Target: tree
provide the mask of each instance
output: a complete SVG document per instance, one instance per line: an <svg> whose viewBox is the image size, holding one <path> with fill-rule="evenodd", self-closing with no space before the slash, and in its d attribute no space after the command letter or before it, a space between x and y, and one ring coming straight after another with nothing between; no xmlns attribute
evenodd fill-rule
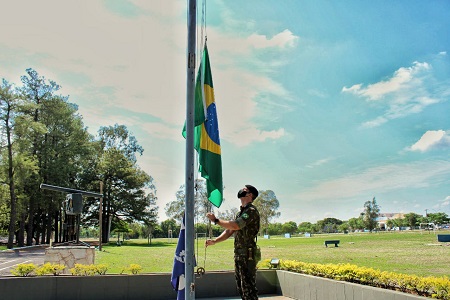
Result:
<svg viewBox="0 0 450 300"><path fill-rule="evenodd" d="M113 231L111 232L117 233L117 242L119 246L120 244L120 233L122 233L122 241L124 240L126 233L127 235L131 233L132 233L132 229L128 228L130 224L124 221L119 219L116 223L116 225Z"/></svg>
<svg viewBox="0 0 450 300"><path fill-rule="evenodd" d="M41 164L40 172L43 182L59 186L75 187L80 188L79 183L79 176L83 170L85 157L92 155L92 150L93 137L89 134L84 126L80 116L77 113L77 106L68 102L66 97L55 95L42 104L41 117L41 123L45 126L46 130L43 136L41 151L42 152L40 160ZM36 236L42 235L42 242L50 240L52 230L54 227L55 235L55 242L60 234L59 229L63 227L63 217L60 213L65 196L64 194L47 191L41 191L43 202L39 207L41 224L36 224L39 229L36 233Z"/></svg>
<svg viewBox="0 0 450 300"><path fill-rule="evenodd" d="M282 232L284 233L295 234L297 231L297 225L294 221L290 221L285 223L282 225Z"/></svg>
<svg viewBox="0 0 450 300"><path fill-rule="evenodd" d="M322 220L320 220L317 222L317 226L319 227L322 232L330 233L334 233L337 232L338 228L338 226L342 224L343 223L341 220L334 218L326 218Z"/></svg>
<svg viewBox="0 0 450 300"><path fill-rule="evenodd" d="M136 138L128 132L125 125L117 125L99 128L99 140L97 144L97 162L93 162L93 166L84 175L84 182L96 182L103 181L104 185L104 189L102 217L103 222L102 227L102 241L107 242L109 238L109 233L111 229L109 226L109 219L114 227L120 219L129 223L136 221L140 221L148 226L156 224L158 206L156 206L156 187L153 182L153 178L141 169L139 167L136 162L136 154L143 154L143 149L137 142ZM98 208L99 204L97 200L91 198L87 203L84 213L84 221L93 223L98 221Z"/></svg>
<svg viewBox="0 0 450 300"><path fill-rule="evenodd" d="M153 225L152 231L151 233L153 237L158 238L162 238L167 236L164 236L164 234L163 230L162 230L160 225L155 225L154 227Z"/></svg>
<svg viewBox="0 0 450 300"><path fill-rule="evenodd" d="M299 226L297 227L299 232L304 233L308 232L311 233L312 231L313 224L310 222L303 222L297 225Z"/></svg>
<svg viewBox="0 0 450 300"><path fill-rule="evenodd" d="M203 178L199 178L195 180L194 189L194 214L196 217L196 223L198 224L202 222L207 225L207 231L210 237L215 230L212 225L211 227L211 223L206 217L207 212L215 212L212 204L209 200L207 191L206 182ZM176 200L170 202L166 204L165 210L166 214L169 218L173 218L181 222L183 218L185 210L185 185L183 184L176 193ZM234 210L233 209L231 213L227 211L227 214L231 214ZM233 215L231 219L235 219Z"/></svg>
<svg viewBox="0 0 450 300"><path fill-rule="evenodd" d="M115 124L114 126L101 126L98 132L100 139L101 149L116 149L131 161L136 163L136 154L142 155L144 150L138 143L136 138L130 134L126 126L122 125Z"/></svg>
<svg viewBox="0 0 450 300"><path fill-rule="evenodd" d="M181 226L182 225L178 225L176 220L174 219L170 219L163 221L160 226L164 237L170 237L169 234L171 230L172 236L173 238L178 237Z"/></svg>
<svg viewBox="0 0 450 300"><path fill-rule="evenodd" d="M364 205L365 209L364 211L363 220L366 229L367 228L371 233L376 227L377 229L377 220L380 210L380 209L379 205L377 205L375 197L370 201L366 201Z"/></svg>
<svg viewBox="0 0 450 300"><path fill-rule="evenodd" d="M362 217L358 217L360 218L352 218L348 220L348 224L353 231L357 230L361 230L364 229L364 223Z"/></svg>
<svg viewBox="0 0 450 300"><path fill-rule="evenodd" d="M9 217L9 210L7 202L8 198L8 193L9 193L6 185L2 184L0 184L0 235L5 236L7 236L8 232L9 222L10 218ZM2 178L0 175L0 180L2 180Z"/></svg>
<svg viewBox="0 0 450 300"><path fill-rule="evenodd" d="M409 226L412 229L417 226L418 226L419 221L422 216L412 212L411 213L405 214L403 219L405 223L405 225Z"/></svg>
<svg viewBox="0 0 450 300"><path fill-rule="evenodd" d="M262 232L266 232L271 220L280 216L280 212L277 212L279 206L279 202L275 194L272 190L261 190L257 198L253 202L254 206L258 209L260 215L260 219L261 227Z"/></svg>
<svg viewBox="0 0 450 300"><path fill-rule="evenodd" d="M350 227L348 223L349 222L343 222L342 224L338 226L338 231L342 232L347 233Z"/></svg>
<svg viewBox="0 0 450 300"><path fill-rule="evenodd" d="M270 235L278 235L282 234L283 231L282 226L284 226L280 223L271 223L273 224L269 224L267 228L267 234Z"/></svg>
<svg viewBox="0 0 450 300"><path fill-rule="evenodd" d="M48 145L45 141L45 135L40 131L33 131L30 135L30 146L27 150L30 155L36 158L39 168L39 172L29 177L25 183L24 191L27 196L27 225L27 245L31 245L33 241L33 237L37 228L44 228L43 224L45 215L45 199L39 189L40 183L46 181L48 173L46 169L47 165L46 161L53 159L47 153ZM23 97L32 104L29 109L24 111L24 117L30 118L34 124L43 124L43 114L46 109L52 106L45 106L55 95L54 93L60 89L60 86L53 81L47 80L39 75L35 70L30 68L26 70L27 75L20 77L23 85L20 91ZM23 216L21 221L20 232L20 241L23 237L23 231L25 227L25 216ZM48 112L47 116L53 115ZM38 237L35 241L39 243Z"/></svg>
<svg viewBox="0 0 450 300"><path fill-rule="evenodd" d="M14 115L16 112L16 106L18 102L18 95L12 91L12 86L6 81L4 79L0 88L0 116L3 127L4 126L6 138L7 160L7 170L6 183L9 187L10 209L10 217L8 231L8 241L7 246L10 250L13 246L14 236L17 217L17 201L14 178L13 155L13 149L12 145L13 141L13 131Z"/></svg>
<svg viewBox="0 0 450 300"><path fill-rule="evenodd" d="M61 87L51 80L47 80L32 69L26 69L27 74L21 77L22 87L15 89L5 81L1 87L0 116L0 128L3 133L0 146L0 181L13 188L14 194L8 193L7 207L0 203L1 220L6 213L9 219L10 232L15 232L18 245L23 246L26 229L27 245L31 245L34 237L37 243L49 242L52 231L55 231L55 242L61 241L61 233L57 231L63 227L62 203L65 198L63 194L38 189L41 183L63 186L84 190L98 191L99 182L104 180L106 173L105 190L105 204L103 232L105 236L109 234L109 224L118 224L120 218L127 222L140 221L147 225L156 224L157 209L156 204L156 190L152 178L136 165L136 154L142 154L143 150L125 126L118 125L101 128L99 141L95 140L87 131L83 124L81 116L77 113L78 107L68 101L68 97L55 94ZM98 199L89 198L85 207L86 218L92 220L98 216ZM4 94L9 97L7 102L3 101ZM2 184L2 200L5 191Z"/></svg>
<svg viewBox="0 0 450 300"><path fill-rule="evenodd" d="M129 224L129 229L130 227L131 231L129 235L130 238L136 239L140 237L146 238L145 231L145 225L142 224L137 222L133 222Z"/></svg>
<svg viewBox="0 0 450 300"><path fill-rule="evenodd" d="M239 210L237 207L233 207L229 210L225 210L224 212L218 212L217 214L217 218L227 220L234 220L236 216L239 212Z"/></svg>
<svg viewBox="0 0 450 300"><path fill-rule="evenodd" d="M18 219L18 215L22 214L22 207L20 200L25 198L23 194L23 182L38 170L34 159L24 151L29 143L25 135L36 127L27 118L23 116L22 112L27 106L27 102L19 94L12 84L10 84L4 79L0 88L0 119L3 139L0 148L1 152L0 163L0 183L6 184L9 189L9 209L8 242L7 248L12 248ZM19 246L23 246L23 242L19 241Z"/></svg>
<svg viewBox="0 0 450 300"><path fill-rule="evenodd" d="M391 219L387 220L386 225L387 227L392 229L396 227L400 227L407 226L406 222L407 222L405 218L398 218L394 219Z"/></svg>
<svg viewBox="0 0 450 300"><path fill-rule="evenodd" d="M206 186L206 181L203 179L195 179L194 204L194 214L197 218L197 222L204 222L210 223L206 217L206 213L214 211L212 204L208 199L208 196ZM173 218L180 221L180 223L183 218L185 207L185 185L183 184L176 193L176 200L170 202L166 204L165 210L166 214L169 218ZM233 211L231 212L226 213L230 215ZM231 217L234 219L234 216Z"/></svg>
<svg viewBox="0 0 450 300"><path fill-rule="evenodd" d="M427 214L427 218L432 222L436 224L444 224L448 222L449 222L449 218L447 214L443 212L439 212L435 213L429 213Z"/></svg>

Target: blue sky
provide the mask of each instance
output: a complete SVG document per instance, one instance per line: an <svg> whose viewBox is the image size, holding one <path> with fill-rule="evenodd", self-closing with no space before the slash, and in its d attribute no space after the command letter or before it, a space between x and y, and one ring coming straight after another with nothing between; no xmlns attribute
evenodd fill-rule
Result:
<svg viewBox="0 0 450 300"><path fill-rule="evenodd" d="M235 193L247 182L263 190L272 189L279 199L281 216L277 221L314 222L329 216L345 220L359 215L365 202L375 197L383 212L450 212L450 1L401 1L307 1L228 0L208 1L206 11L206 31L214 84L221 138L225 202L221 211L240 205ZM2 3L0 42L0 77L18 84L29 66L62 86L61 94L70 96L69 101L79 105L79 111L91 133L95 134L100 126L125 124L145 150L138 164L155 179L161 220L165 219L164 208L184 182L185 146L181 131L185 119L186 87L187 2L171 0L147 1L62 1L58 0L18 1Z"/></svg>

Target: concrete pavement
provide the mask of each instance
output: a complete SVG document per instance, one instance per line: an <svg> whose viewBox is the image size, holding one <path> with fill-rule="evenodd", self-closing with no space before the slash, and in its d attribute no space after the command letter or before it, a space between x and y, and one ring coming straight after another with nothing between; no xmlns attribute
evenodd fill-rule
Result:
<svg viewBox="0 0 450 300"><path fill-rule="evenodd" d="M261 295L260 294L259 299L272 300L280 300L293 299L284 296L278 295ZM226 298L218 297L220 298L199 298L197 299L206 300L234 300L241 299L240 297L236 297Z"/></svg>
<svg viewBox="0 0 450 300"><path fill-rule="evenodd" d="M26 263L33 263L36 265L40 265L44 263L45 246L34 246L36 247L23 248L19 250L6 250L0 251L0 276L6 276L11 275L11 269L19 264Z"/></svg>

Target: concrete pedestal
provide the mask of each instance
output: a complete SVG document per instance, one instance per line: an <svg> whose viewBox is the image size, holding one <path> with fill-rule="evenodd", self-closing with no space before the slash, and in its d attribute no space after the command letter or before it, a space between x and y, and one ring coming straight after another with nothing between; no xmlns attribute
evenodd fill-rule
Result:
<svg viewBox="0 0 450 300"><path fill-rule="evenodd" d="M77 264L82 264L87 265L94 264L95 258L95 248L91 247L79 246L65 246L61 247L54 247L46 249L45 254L44 263L61 264L67 266L63 273L70 274L70 269L74 267L76 263Z"/></svg>

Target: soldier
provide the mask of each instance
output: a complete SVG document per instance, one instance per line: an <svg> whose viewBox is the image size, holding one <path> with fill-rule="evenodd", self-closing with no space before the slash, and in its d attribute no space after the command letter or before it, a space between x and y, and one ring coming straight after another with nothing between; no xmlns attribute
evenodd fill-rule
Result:
<svg viewBox="0 0 450 300"><path fill-rule="evenodd" d="M235 275L238 291L242 299L249 300L258 299L256 284L256 266L257 262L255 258L256 250L256 237L259 231L260 225L260 218L258 210L252 205L253 200L257 198L258 194L258 190L252 185L245 185L245 187L239 191L237 196L241 202L240 212L236 216L235 220L229 221L219 219L212 213L208 213L207 216L211 221L225 229L220 236L214 239L208 239L205 243L206 247L228 239L235 232L234 247Z"/></svg>

